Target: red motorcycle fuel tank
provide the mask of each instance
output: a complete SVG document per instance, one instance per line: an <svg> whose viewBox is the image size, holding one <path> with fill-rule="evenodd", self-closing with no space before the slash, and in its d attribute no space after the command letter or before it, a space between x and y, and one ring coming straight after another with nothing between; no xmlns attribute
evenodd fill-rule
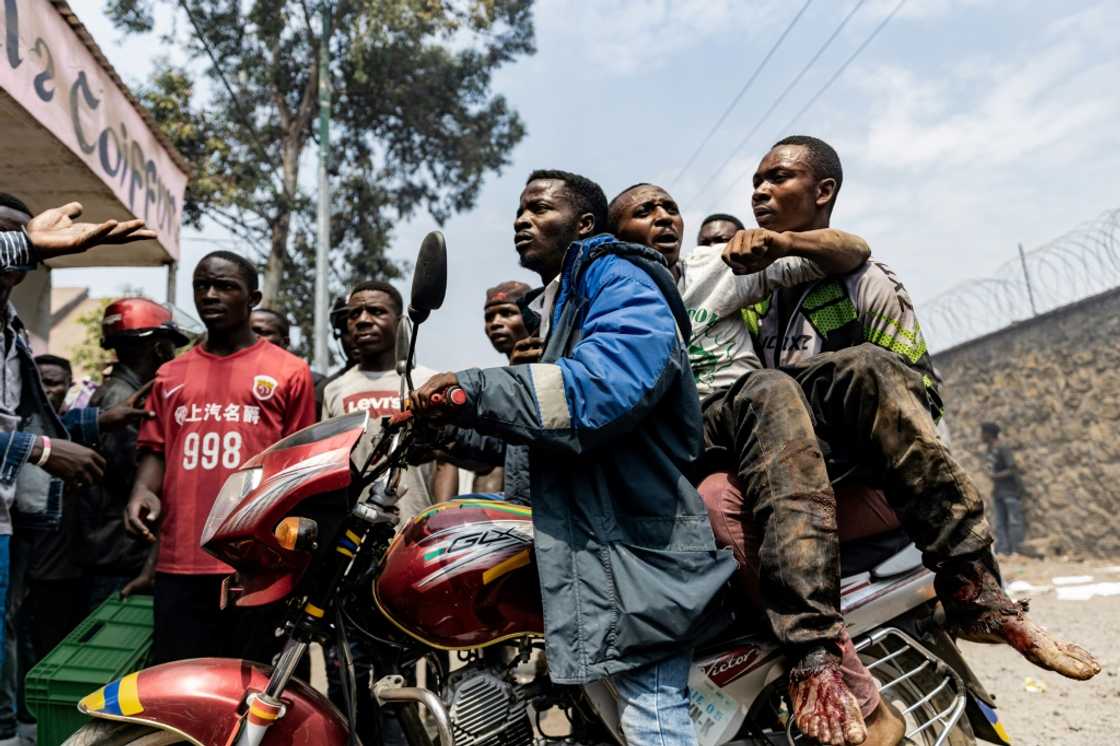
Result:
<svg viewBox="0 0 1120 746"><path fill-rule="evenodd" d="M477 648L526 634L542 635L543 627L539 584L533 551L533 532L530 508L478 496L465 496L430 508L412 519L398 535L386 553L373 589L375 602L382 613L400 629L431 647L447 649Z"/></svg>

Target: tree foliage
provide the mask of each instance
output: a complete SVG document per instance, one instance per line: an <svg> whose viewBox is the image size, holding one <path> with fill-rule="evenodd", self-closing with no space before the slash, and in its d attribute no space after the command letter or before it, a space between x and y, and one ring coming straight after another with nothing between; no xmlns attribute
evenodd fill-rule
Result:
<svg viewBox="0 0 1120 746"><path fill-rule="evenodd" d="M424 209L438 223L474 205L485 176L508 165L512 149L526 134L522 121L502 96L492 93L492 74L504 64L535 51L530 0L332 0L329 44L331 103L331 283L337 290L357 279L398 277L401 269L386 256L394 225ZM290 312L310 339L314 273L315 199L300 172L309 165L308 150L317 136L320 30L317 6L306 0L109 0L108 14L126 33L151 33L158 4L174 12L177 28L163 42L183 46L193 64L179 68L163 59L139 95L164 131L194 167L184 208L184 222L197 228L205 215L240 237L265 268L265 302ZM208 79L206 100L198 94L196 73Z"/></svg>
<svg viewBox="0 0 1120 746"><path fill-rule="evenodd" d="M103 318L105 307L115 299L111 298L97 299L97 304L78 317L77 322L83 331L83 340L70 349L69 359L75 372L84 372L95 383L101 383L103 371L116 359L112 352L101 347L100 343Z"/></svg>

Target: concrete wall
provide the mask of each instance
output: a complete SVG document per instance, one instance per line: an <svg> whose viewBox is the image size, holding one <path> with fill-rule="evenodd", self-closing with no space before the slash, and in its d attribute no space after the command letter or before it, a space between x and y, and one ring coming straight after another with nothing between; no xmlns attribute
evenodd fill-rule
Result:
<svg viewBox="0 0 1120 746"><path fill-rule="evenodd" d="M1042 552L1092 556L1120 556L1120 292L1119 288L1048 313L935 355L934 361L943 376L953 451L989 496L990 486L979 436L979 423L990 419L1003 427L1003 440L1013 448L1026 485L1027 542Z"/></svg>
<svg viewBox="0 0 1120 746"><path fill-rule="evenodd" d="M13 290L10 298L16 309L20 319L29 333L32 349L35 354L47 353L52 320L51 315L51 274L48 268L41 266L34 271L29 272Z"/></svg>

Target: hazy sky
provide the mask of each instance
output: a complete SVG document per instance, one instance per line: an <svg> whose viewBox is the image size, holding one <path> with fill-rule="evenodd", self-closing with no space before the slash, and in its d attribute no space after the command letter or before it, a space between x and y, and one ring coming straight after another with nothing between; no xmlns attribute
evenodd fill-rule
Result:
<svg viewBox="0 0 1120 746"><path fill-rule="evenodd" d="M494 85L522 115L529 131L504 173L487 180L476 209L447 222L450 287L444 311L435 314L419 347L424 365L452 369L499 362L481 333L481 305L485 288L507 279L534 279L517 265L512 243L514 209L526 175L536 167L578 171L599 181L609 196L637 181L666 184L683 207L687 234L692 238L702 216L715 210L737 213L749 224L750 175L767 146L786 134L813 134L831 142L841 154L846 175L832 224L866 236L875 254L894 266L918 303L966 279L984 275L1015 255L1017 241L1033 247L1120 203L1120 96L1120 47L1115 41L1120 5L1114 2L997 2L986 0L910 0L804 115L794 118L894 7L898 0L815 0L694 164L679 181L672 181L799 9L803 0L683 0L539 0L536 11L537 54L500 71ZM127 83L142 81L152 60L150 40L123 39L104 18L97 0L77 0L71 4ZM163 298L163 270L56 271L54 285L90 284L95 295L112 295L125 281ZM394 254L407 259L434 222L425 215L399 227ZM211 244L188 240L179 285L180 303L190 309L189 270ZM762 118L857 3L850 22L768 117ZM697 194L752 129L757 130L708 188ZM206 229L205 236L225 238L219 230Z"/></svg>

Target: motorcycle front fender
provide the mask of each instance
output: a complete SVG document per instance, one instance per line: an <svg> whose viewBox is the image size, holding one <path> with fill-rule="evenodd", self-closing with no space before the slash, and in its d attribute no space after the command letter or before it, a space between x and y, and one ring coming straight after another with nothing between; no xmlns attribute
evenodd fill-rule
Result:
<svg viewBox="0 0 1120 746"><path fill-rule="evenodd" d="M250 693L265 691L271 670L263 665L238 659L203 658L173 662L142 670L110 683L82 699L77 708L90 717L141 724L172 732L198 746L227 746L240 728L248 710L246 699ZM347 743L348 729L345 719L326 697L302 682L292 679L281 698L285 705L284 715L271 726L265 735L263 745L280 744L295 746L341 746Z"/></svg>

